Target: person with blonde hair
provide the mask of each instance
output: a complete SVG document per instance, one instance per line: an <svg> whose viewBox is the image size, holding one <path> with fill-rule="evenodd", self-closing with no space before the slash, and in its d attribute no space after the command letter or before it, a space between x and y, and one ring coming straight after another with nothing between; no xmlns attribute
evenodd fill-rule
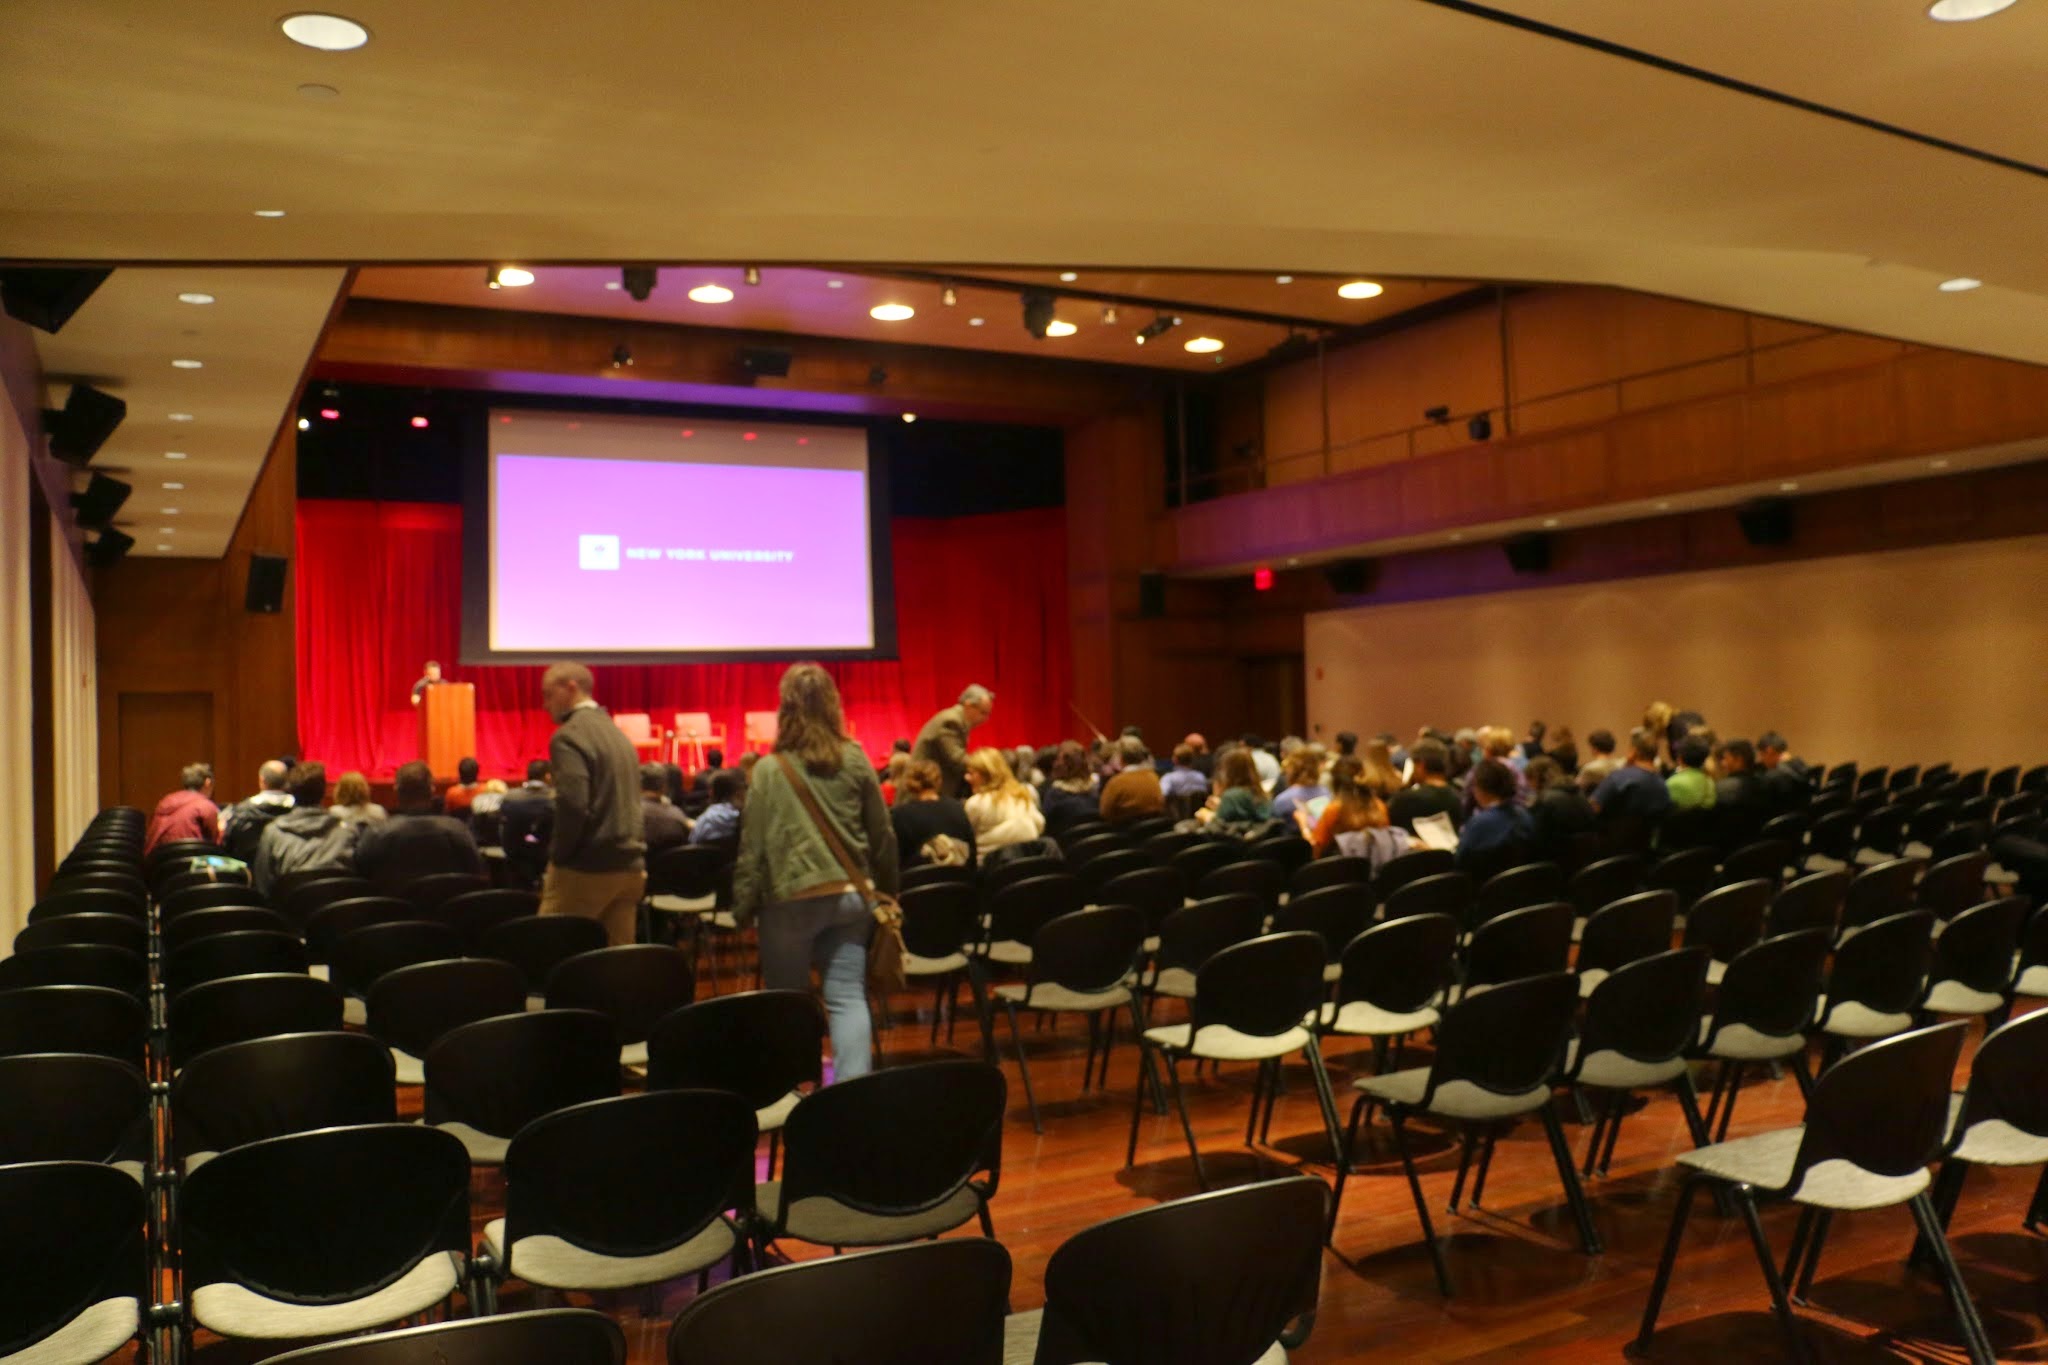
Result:
<svg viewBox="0 0 2048 1365"><path fill-rule="evenodd" d="M898 890L898 843L875 771L859 745L847 737L838 690L830 675L818 664L799 663L782 676L774 753L756 765L748 787L733 878L732 908L739 924L758 919L763 984L766 988L809 991L813 966L819 971L832 1045L835 1081L867 1074L872 1064L872 1038L866 991L867 952L874 921L865 886L852 881L803 797L807 792L831 834L868 883L887 895Z"/></svg>
<svg viewBox="0 0 2048 1365"><path fill-rule="evenodd" d="M1036 790L1017 779L1002 750L986 746L968 753L964 766L966 782L971 793L964 806L974 829L977 848L984 857L991 851L1042 837L1046 823Z"/></svg>
<svg viewBox="0 0 2048 1365"><path fill-rule="evenodd" d="M1298 804L1291 813L1304 838L1308 840L1316 856L1321 856L1339 834L1387 827L1389 823L1388 807L1379 794L1363 782L1364 766L1357 757L1340 756L1331 767L1331 797L1318 817L1312 821L1306 808Z"/></svg>
<svg viewBox="0 0 2048 1365"><path fill-rule="evenodd" d="M1395 764L1390 746L1384 739L1376 738L1365 743L1359 759L1360 769L1354 780L1360 786L1370 791L1382 801L1390 800L1403 786L1402 776ZM1334 767L1332 788L1334 793Z"/></svg>
<svg viewBox="0 0 2048 1365"><path fill-rule="evenodd" d="M333 816L345 822L367 824L387 820L387 810L371 800L371 789L365 775L358 771L350 771L341 776L335 786L330 810Z"/></svg>

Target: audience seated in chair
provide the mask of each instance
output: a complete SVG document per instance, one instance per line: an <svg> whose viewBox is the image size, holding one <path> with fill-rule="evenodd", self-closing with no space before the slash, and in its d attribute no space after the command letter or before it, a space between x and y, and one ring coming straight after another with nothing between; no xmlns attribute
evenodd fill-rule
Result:
<svg viewBox="0 0 2048 1365"><path fill-rule="evenodd" d="M369 783L361 772L351 771L343 775L336 784L330 811L336 818L355 824L372 824L384 822L389 814L383 807L372 800Z"/></svg>
<svg viewBox="0 0 2048 1365"><path fill-rule="evenodd" d="M484 784L479 781L480 766L476 758L467 756L459 760L457 767L457 781L443 793L443 810L449 815L461 819L470 819L474 798L484 790Z"/></svg>
<svg viewBox="0 0 2048 1365"><path fill-rule="evenodd" d="M1364 765L1356 757L1340 757L1332 766L1329 779L1332 791L1320 814L1312 820L1307 809L1298 805L1293 811L1295 823L1309 842L1315 856L1322 856L1340 835L1388 828L1389 822L1388 807L1377 792L1363 783Z"/></svg>
<svg viewBox="0 0 2048 1365"><path fill-rule="evenodd" d="M1455 827L1463 819L1463 803L1459 792L1449 781L1450 751L1442 741L1429 738L1418 741L1412 752L1412 783L1388 798L1388 815L1393 825L1413 833L1416 819L1433 814L1447 815Z"/></svg>
<svg viewBox="0 0 2048 1365"><path fill-rule="evenodd" d="M1532 833L1530 813L1515 803L1516 782L1514 773L1504 764L1488 758L1474 770L1469 789L1476 809L1461 829L1456 857L1459 869L1481 879L1524 859Z"/></svg>
<svg viewBox="0 0 2048 1365"><path fill-rule="evenodd" d="M666 765L650 762L641 765L640 772L644 837L649 855L687 842L694 823L666 796L669 775Z"/></svg>
<svg viewBox="0 0 2048 1365"><path fill-rule="evenodd" d="M211 764L193 763L181 770L181 788L161 798L150 818L142 849L145 856L161 844L171 841L220 842L220 814L212 798L214 777Z"/></svg>
<svg viewBox="0 0 2048 1365"><path fill-rule="evenodd" d="M527 766L525 780L519 788L507 793L498 806L499 839L508 862L523 880L537 882L546 864L554 823L554 799L552 765L546 760L531 760Z"/></svg>
<svg viewBox="0 0 2048 1365"><path fill-rule="evenodd" d="M977 847L984 857L994 850L1035 840L1045 833L1047 819L1040 809L1037 791L1017 780L1001 750L984 747L969 754L966 761L967 784L972 793L965 802L966 812L974 827Z"/></svg>
<svg viewBox="0 0 2048 1365"><path fill-rule="evenodd" d="M1671 796L1658 770L1660 735L1647 728L1631 731L1628 759L1599 782L1590 799L1603 824L1611 829L1618 823L1634 823L1645 827L1654 826L1672 807Z"/></svg>
<svg viewBox="0 0 2048 1365"><path fill-rule="evenodd" d="M896 836L903 869L926 866L977 866L978 854L975 832L962 801L940 794L941 775L937 765L929 760L911 760L904 766L897 803L891 808L891 820Z"/></svg>
<svg viewBox="0 0 2048 1365"><path fill-rule="evenodd" d="M1714 749L1707 737L1695 732L1688 734L1675 745L1675 753L1680 767L1665 780L1672 810L1708 809L1715 806L1717 793L1714 781L1705 770Z"/></svg>
<svg viewBox="0 0 2048 1365"><path fill-rule="evenodd" d="M326 770L320 762L300 762L288 772L288 795L295 805L270 819L263 831L252 871L255 888L266 895L280 876L297 871L324 870L347 871L353 868L359 827L337 817L322 806L326 791Z"/></svg>
<svg viewBox="0 0 2048 1365"><path fill-rule="evenodd" d="M727 769L711 774L709 785L711 803L697 819L689 835L691 845L711 845L736 848L740 836L741 818L741 800L745 789L739 771Z"/></svg>
<svg viewBox="0 0 2048 1365"><path fill-rule="evenodd" d="M481 860L469 829L460 821L436 812L432 772L424 761L416 760L400 766L396 773L397 812L391 819L364 829L355 849L356 870L385 894L398 894L414 879L436 873L482 874Z"/></svg>
<svg viewBox="0 0 2048 1365"><path fill-rule="evenodd" d="M1101 817L1112 826L1126 824L1161 814L1165 810L1163 784L1143 740L1135 736L1127 736L1119 741L1118 751L1123 770L1103 785L1100 801Z"/></svg>
<svg viewBox="0 0 2048 1365"><path fill-rule="evenodd" d="M268 760L259 767L259 789L254 795L228 808L221 821L221 841L227 854L253 866L259 853L262 834L269 824L293 807L294 801L289 789L290 766L279 760Z"/></svg>
<svg viewBox="0 0 2048 1365"><path fill-rule="evenodd" d="M1321 782L1324 755L1317 747L1305 746L1293 752L1283 765L1283 776L1287 785L1274 797L1270 813L1272 818L1292 821L1294 811L1312 801L1327 799L1331 793Z"/></svg>

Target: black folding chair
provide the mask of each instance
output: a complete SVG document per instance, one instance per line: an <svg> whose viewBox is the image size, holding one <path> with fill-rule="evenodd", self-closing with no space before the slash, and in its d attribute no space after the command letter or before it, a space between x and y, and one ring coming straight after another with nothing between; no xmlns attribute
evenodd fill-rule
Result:
<svg viewBox="0 0 2048 1365"><path fill-rule="evenodd" d="M1450 871L1425 876L1407 882L1382 898L1383 919L1390 920L1416 914L1447 914L1457 920L1462 927L1470 921L1476 888L1471 876L1462 872Z"/></svg>
<svg viewBox="0 0 2048 1365"><path fill-rule="evenodd" d="M781 1130L800 1099L823 1084L822 1049L827 1025L815 997L806 991L764 990L717 997L676 1009L658 1022L648 1040L648 1089L720 1089L742 1097L753 1114L756 1131L770 1136L768 1174L773 1175Z"/></svg>
<svg viewBox="0 0 2048 1365"><path fill-rule="evenodd" d="M1669 890L1678 894L1680 914L1689 911L1691 905L1715 885L1717 876L1718 854L1712 847L1690 846L1668 853L1651 865L1645 877L1644 888L1648 890Z"/></svg>
<svg viewBox="0 0 2048 1365"><path fill-rule="evenodd" d="M521 1013L526 1008L526 984L516 966L490 958L461 958L418 963L381 973L369 989L365 1006L365 1023L369 1034L389 1049L396 1085L414 1086L424 1084L424 1059L434 1043L451 1030L482 1019Z"/></svg>
<svg viewBox="0 0 2048 1365"><path fill-rule="evenodd" d="M1773 935L1819 928L1828 932L1831 941L1839 930L1842 906L1853 876L1847 869L1809 874L1792 881L1777 893L1766 916L1765 935Z"/></svg>
<svg viewBox="0 0 2048 1365"><path fill-rule="evenodd" d="M177 997L194 987L229 977L268 973L305 973L308 965L306 948L296 936L276 931L246 930L208 936L190 942L165 957L162 975L165 991L175 1007Z"/></svg>
<svg viewBox="0 0 2048 1365"><path fill-rule="evenodd" d="M499 925L538 914L538 896L533 892L511 889L489 889L461 893L442 901L429 918L453 928L460 938L464 955L481 956L484 936Z"/></svg>
<svg viewBox="0 0 2048 1365"><path fill-rule="evenodd" d="M1692 947L1639 958L1615 969L1590 993L1580 1036L1571 1042L1559 1080L1566 1085L1603 1091L1609 1101L1600 1106L1582 1169L1584 1175L1606 1174L1634 1091L1669 1086L1679 1095L1681 1111L1695 1147L1707 1146L1709 1139L1688 1065L1688 1054L1696 1044L1699 1017L1706 988L1707 949Z"/></svg>
<svg viewBox="0 0 2048 1365"><path fill-rule="evenodd" d="M1735 956L1760 939L1773 897L1774 883L1764 878L1727 884L1710 891L1696 902L1686 917L1683 947L1701 946L1709 951L1708 984L1718 985Z"/></svg>
<svg viewBox="0 0 2048 1365"><path fill-rule="evenodd" d="M1849 1046L1907 1031L1915 1026L1931 959L1933 917L1922 910L1888 916L1873 922L1838 948L1820 1005L1816 1027L1826 1040L1825 1065L1831 1065Z"/></svg>
<svg viewBox="0 0 2048 1365"><path fill-rule="evenodd" d="M1260 858L1249 858L1224 864L1207 873L1194 883L1193 895L1199 899L1231 894L1249 894L1255 896L1269 915L1277 909L1280 896L1286 889L1290 874L1285 866L1277 862Z"/></svg>
<svg viewBox="0 0 2048 1365"><path fill-rule="evenodd" d="M616 1029L609 1017L590 1010L550 1009L488 1018L450 1029L429 1048L424 1064L424 1122L456 1137L474 1165L501 1165L510 1140L526 1123L556 1110L619 1093Z"/></svg>
<svg viewBox="0 0 2048 1365"><path fill-rule="evenodd" d="M146 1271L144 1190L131 1176L109 1166L79 1161L33 1161L0 1166L0 1225L18 1233L0 1240L0 1349L9 1359L65 1365L115 1354L143 1328L152 1293Z"/></svg>
<svg viewBox="0 0 2048 1365"><path fill-rule="evenodd" d="M1020 1007L1045 1014L1080 1013L1088 1020L1089 1041L1082 1086L1084 1094L1092 1081L1105 1086L1118 1011L1129 1011L1135 1034L1144 1028L1131 985L1145 935L1145 919L1139 911L1128 906L1112 905L1062 914L1042 924L1033 936L1024 982L996 985L993 994L1007 1014L1034 1131L1043 1134L1043 1125L1030 1078L1018 1011ZM1099 1054L1101 1075L1094 1074Z"/></svg>
<svg viewBox="0 0 2048 1365"><path fill-rule="evenodd" d="M1290 897L1303 895L1328 886L1357 884L1371 886L1373 871L1370 859L1356 856L1330 855L1304 864L1292 873L1289 884Z"/></svg>
<svg viewBox="0 0 2048 1365"><path fill-rule="evenodd" d="M15 936L14 947L16 952L26 952L50 947L95 944L124 948L140 956L148 951L148 927L141 918L123 914L93 913L88 912L54 917L26 926Z"/></svg>
<svg viewBox="0 0 2048 1365"><path fill-rule="evenodd" d="M1480 886L1471 908L1468 927L1476 928L1502 915L1525 908L1560 901L1565 893L1566 879L1561 867L1554 863L1536 862L1508 868L1495 874Z"/></svg>
<svg viewBox="0 0 2048 1365"><path fill-rule="evenodd" d="M1145 1019L1150 1019L1151 1007L1158 997L1192 999L1200 967L1221 949L1258 936L1263 929L1264 912L1256 898L1248 895L1229 895L1197 901L1168 916L1160 930L1160 937L1148 974L1140 981Z"/></svg>
<svg viewBox="0 0 2048 1365"><path fill-rule="evenodd" d="M126 1062L88 1053L53 1052L0 1058L0 1166L42 1161L83 1161L116 1165L140 1184L150 1157L149 1085L140 1068Z"/></svg>
<svg viewBox="0 0 2048 1365"><path fill-rule="evenodd" d="M281 1135L338 1126L397 1122L390 1055L374 1038L355 1032L309 1032L265 1037L214 1048L194 1058L176 1076L170 1090L173 1153L188 1172L220 1152Z"/></svg>
<svg viewBox="0 0 2048 1365"><path fill-rule="evenodd" d="M1374 1047L1374 1072L1384 1072L1389 1046L1396 1046L1408 1035L1437 1025L1443 999L1456 978L1459 921L1445 914L1406 915L1366 929L1343 948L1335 1001L1321 1006L1321 1031L1326 1035L1370 1038Z"/></svg>
<svg viewBox="0 0 2048 1365"><path fill-rule="evenodd" d="M558 1308L456 1321L377 1334L336 1343L312 1346L271 1357L267 1365L413 1365L430 1360L436 1365L625 1365L626 1349L623 1332L614 1321L591 1309Z"/></svg>
<svg viewBox="0 0 2048 1365"><path fill-rule="evenodd" d="M1388 861L1379 868L1374 878L1375 895L1378 902L1385 905L1396 892L1420 879L1457 872L1455 853L1449 850L1416 848Z"/></svg>
<svg viewBox="0 0 2048 1365"><path fill-rule="evenodd" d="M406 881L399 890L399 897L407 902L425 918L435 918L434 912L457 896L491 889L488 880L480 875L460 872L440 872L417 877Z"/></svg>
<svg viewBox="0 0 2048 1365"><path fill-rule="evenodd" d="M171 1065L179 1069L209 1049L256 1038L292 1033L337 1031L343 1027L343 1000L332 984L302 973L265 973L222 978L191 988L169 1003L168 1040Z"/></svg>
<svg viewBox="0 0 2048 1365"><path fill-rule="evenodd" d="M1676 913L1676 894L1669 891L1647 891L1617 901L1596 912L1585 924L1576 965L1582 997L1591 997L1611 974L1634 962L1666 953L1671 949Z"/></svg>
<svg viewBox="0 0 2048 1365"><path fill-rule="evenodd" d="M694 980L687 955L665 945L637 944L613 946L577 955L558 964L547 978L546 1001L549 1009L595 1010L613 1019L619 1040L621 1066L645 1067L648 1060L648 1040L656 1025L672 1012L691 1003L694 996Z"/></svg>
<svg viewBox="0 0 2048 1365"><path fill-rule="evenodd" d="M0 991L0 1057L57 1052L90 1053L142 1066L149 1019L146 1005L130 993L97 986L52 985Z"/></svg>
<svg viewBox="0 0 2048 1365"><path fill-rule="evenodd" d="M126 948L98 945L73 945L18 952L0 960L0 991L56 985L96 986L121 991L142 998L148 991L148 966L144 957Z"/></svg>
<svg viewBox="0 0 2048 1365"><path fill-rule="evenodd" d="M1915 860L1901 858L1867 867L1851 879L1842 904L1838 942L1846 942L1868 925L1880 919L1906 911L1912 907L1915 888L1923 864Z"/></svg>
<svg viewBox="0 0 2048 1365"><path fill-rule="evenodd" d="M1488 921L1472 934L1466 950L1466 965L1461 998L1522 978L1564 971L1570 955L1573 918L1569 903L1557 902L1513 910Z"/></svg>
<svg viewBox="0 0 2048 1365"><path fill-rule="evenodd" d="M1565 888L1565 898L1572 903L1577 919L1583 921L1605 906L1641 891L1648 868L1642 858L1632 854L1623 854L1600 859L1587 865L1571 876Z"/></svg>
<svg viewBox="0 0 2048 1365"><path fill-rule="evenodd" d="M186 944L214 934L256 930L296 935L290 924L275 911L259 906L239 905L193 911L163 923L161 934L163 950L167 954L175 952Z"/></svg>
<svg viewBox="0 0 2048 1365"><path fill-rule="evenodd" d="M485 930L479 945L480 955L510 963L521 971L531 1003L536 1006L555 967L573 956L606 948L609 942L603 925L596 920L570 914L541 917L519 917Z"/></svg>

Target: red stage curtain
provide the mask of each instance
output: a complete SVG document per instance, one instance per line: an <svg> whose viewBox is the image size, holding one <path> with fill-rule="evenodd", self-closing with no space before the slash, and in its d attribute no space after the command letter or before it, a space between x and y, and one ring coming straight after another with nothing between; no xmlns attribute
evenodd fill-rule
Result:
<svg viewBox="0 0 2048 1365"><path fill-rule="evenodd" d="M417 753L416 723L408 692L424 659L442 660L445 677L477 685L478 757L487 776L519 774L529 758L544 756L553 724L539 708L539 667L468 667L460 664L461 508L452 505L306 500L297 507L297 693L301 752L336 773L356 769L380 780ZM1057 508L942 520L898 519L891 525L900 662L832 663L850 722L870 753L885 753L893 738L911 735L968 682L982 681L999 695L994 717L975 737L994 744L1049 743L1067 735L1071 683L1064 518ZM676 710L704 710L726 725L737 755L745 710L773 710L783 664L720 664L685 666L597 666L599 700L612 711L648 711L665 727Z"/></svg>

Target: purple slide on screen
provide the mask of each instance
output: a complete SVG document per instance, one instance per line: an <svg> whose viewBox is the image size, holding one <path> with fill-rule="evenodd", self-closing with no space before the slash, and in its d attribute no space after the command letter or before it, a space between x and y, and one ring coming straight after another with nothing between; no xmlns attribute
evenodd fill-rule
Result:
<svg viewBox="0 0 2048 1365"><path fill-rule="evenodd" d="M717 651L863 649L873 647L868 504L864 471L540 456L499 453L494 458L491 646L500 650Z"/></svg>

